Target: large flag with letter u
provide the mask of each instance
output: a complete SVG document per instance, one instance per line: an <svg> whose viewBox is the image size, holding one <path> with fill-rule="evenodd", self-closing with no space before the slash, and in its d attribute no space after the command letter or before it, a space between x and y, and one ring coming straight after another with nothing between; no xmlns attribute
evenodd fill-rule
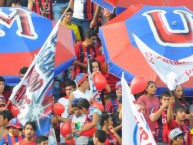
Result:
<svg viewBox="0 0 193 145"><path fill-rule="evenodd" d="M37 130L36 135L48 135L50 128L50 123L52 111L53 101L53 91L52 87L53 87L54 65L55 51L56 47L57 35L59 22L59 20L39 52L30 66L22 81L15 87L12 94L10 98L10 101L18 107L20 111L17 117L21 122L23 125L28 121L35 121L37 126Z"/></svg>
<svg viewBox="0 0 193 145"><path fill-rule="evenodd" d="M139 38L134 34L133 35L133 36L137 45L144 57L152 68L159 76L161 80L165 83L170 90L174 90L176 86L181 84L189 80L190 77L193 76L193 55L190 56L183 59L177 60L172 60L162 56L150 48Z"/></svg>
<svg viewBox="0 0 193 145"><path fill-rule="evenodd" d="M134 97L131 93L131 89L129 87L123 75L122 76L121 82L122 84L122 112L122 124L124 124L122 128L122 144L125 145L156 145L155 141L151 132L146 122L144 117L140 111L139 110Z"/></svg>

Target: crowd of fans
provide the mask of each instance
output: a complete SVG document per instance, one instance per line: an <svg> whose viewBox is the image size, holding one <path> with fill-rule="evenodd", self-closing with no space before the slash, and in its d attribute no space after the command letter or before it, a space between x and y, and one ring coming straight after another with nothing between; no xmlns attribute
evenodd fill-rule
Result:
<svg viewBox="0 0 193 145"><path fill-rule="evenodd" d="M122 144L122 88L120 79L108 72L108 65L105 60L101 43L97 33L98 27L115 17L115 13L111 13L104 9L101 9L98 5L94 5L90 0L53 0L1 0L0 6L17 7L24 6L42 15L51 19L57 20L62 16L61 24L73 30L75 38L74 45L75 53L77 58L73 64L66 71L55 77L54 82L54 100L65 106L65 110L60 116L53 112L52 124L54 125L58 143L62 145L66 143L69 138L73 139L76 145L115 145ZM165 145L169 144L174 145L192 145L192 135L191 130L193 127L193 113L191 109L191 100L186 99L182 85L177 86L174 91L165 91L158 97L156 94L157 87L155 82L149 81L145 90L139 94L134 94L138 104L158 145ZM9 109L4 109L7 103L10 93L6 92L4 77L0 77L0 105L1 109L0 114L0 144L6 144L10 145L17 144L26 144L33 145L37 144L41 145L48 144L48 137L44 136L39 136L35 137L36 125L34 122L27 122L23 127L18 119L14 117ZM107 84L104 89L100 91L97 95L90 91L90 87L94 83L89 81L89 77L93 76L99 72L107 79ZM67 122L71 122L71 134L67 136L63 136L60 133L60 127ZM93 136L83 136L82 133L95 127L97 128ZM101 103L104 107L104 111L92 106L93 102ZM25 74L28 68L26 67L20 69L19 76L22 78ZM9 92L13 91L9 88Z"/></svg>

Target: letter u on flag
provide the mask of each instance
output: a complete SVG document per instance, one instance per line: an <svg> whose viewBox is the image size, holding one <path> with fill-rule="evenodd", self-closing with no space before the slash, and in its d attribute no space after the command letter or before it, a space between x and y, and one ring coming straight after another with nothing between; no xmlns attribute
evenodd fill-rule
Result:
<svg viewBox="0 0 193 145"><path fill-rule="evenodd" d="M134 97L131 93L131 90L128 85L124 77L124 75L122 75L121 84L122 82L122 124L124 124L122 127L122 144L125 145L156 145L155 141L151 132L148 126L144 117L140 111L139 110L137 104L136 106L136 101Z"/></svg>
<svg viewBox="0 0 193 145"><path fill-rule="evenodd" d="M36 135L48 135L50 128L50 123L52 111L53 101L53 91L52 87L53 87L54 66L54 62L56 45L58 28L59 26L60 20L59 20L48 37L46 41L30 66L22 81L15 87L12 94L10 98L10 101L19 108L20 111L17 117L21 122L23 125L28 121L35 121L37 126L37 130Z"/></svg>

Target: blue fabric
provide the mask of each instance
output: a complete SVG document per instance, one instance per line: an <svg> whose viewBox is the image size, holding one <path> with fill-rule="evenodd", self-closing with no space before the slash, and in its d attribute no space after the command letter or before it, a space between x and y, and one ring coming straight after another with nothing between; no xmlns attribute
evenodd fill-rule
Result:
<svg viewBox="0 0 193 145"><path fill-rule="evenodd" d="M72 18L72 23L76 24L78 26L80 33L82 39L86 38L84 36L86 32L90 29L90 24L91 20L86 19L82 19Z"/></svg>
<svg viewBox="0 0 193 145"><path fill-rule="evenodd" d="M68 2L64 3L53 3L52 6L53 16L53 20L57 21L60 19L62 12L63 14L62 10L63 8L68 6Z"/></svg>

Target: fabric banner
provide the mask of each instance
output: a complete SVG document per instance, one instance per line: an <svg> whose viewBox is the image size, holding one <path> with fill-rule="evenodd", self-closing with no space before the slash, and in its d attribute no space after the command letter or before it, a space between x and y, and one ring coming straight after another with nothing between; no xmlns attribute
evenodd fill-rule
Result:
<svg viewBox="0 0 193 145"><path fill-rule="evenodd" d="M145 119L137 105L134 97L131 93L131 90L128 85L124 77L124 75L122 75L121 83L122 83L122 124L124 124L122 127L122 144L125 145L156 145L155 141L151 132L147 124Z"/></svg>
<svg viewBox="0 0 193 145"><path fill-rule="evenodd" d="M147 46L143 41L134 34L133 35L133 36L137 45L144 57L152 68L158 75L160 78L167 86L170 90L174 90L176 87L176 86L181 84L189 80L190 77L193 76L193 55L183 59L177 60L172 60L160 55L152 49Z"/></svg>
<svg viewBox="0 0 193 145"><path fill-rule="evenodd" d="M21 81L14 89L12 94L10 98L9 98L12 103L18 107L20 111L17 117L21 122L24 126L27 121L35 121L37 126L37 130L36 135L48 135L50 130L51 118L53 102L53 89L54 65L54 61L56 45L58 28L60 21L61 20L59 20L46 41L39 52L30 66L24 77Z"/></svg>

